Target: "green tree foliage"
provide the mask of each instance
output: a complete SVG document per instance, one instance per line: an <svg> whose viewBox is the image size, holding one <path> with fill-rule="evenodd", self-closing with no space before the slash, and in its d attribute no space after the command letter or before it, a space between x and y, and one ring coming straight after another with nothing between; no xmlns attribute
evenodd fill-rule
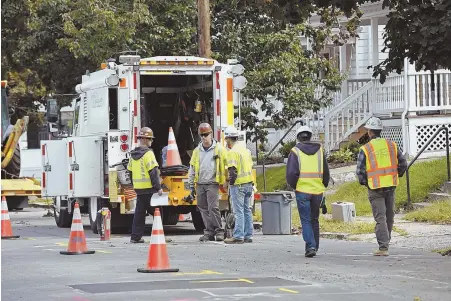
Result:
<svg viewBox="0 0 451 301"><path fill-rule="evenodd" d="M393 0L384 0L383 6L390 8L389 18L384 35L384 51L388 51L388 58L375 67L374 76L380 76L381 82L384 82L386 77L389 73L395 71L399 74L404 66L404 59L407 57L410 63L415 63L416 71L425 70L433 71L442 68L451 69L451 62L449 58L451 54L451 1L447 0L427 0L423 1Z"/></svg>
<svg viewBox="0 0 451 301"><path fill-rule="evenodd" d="M105 0L4 0L2 10L2 65L8 72L15 72L17 79L24 79L32 73L39 81L19 83L33 86L28 91L41 91L34 94L34 101L42 101L44 95L51 93L74 93L74 88L86 70L94 71L105 60L125 50L136 50L142 57L158 55L197 55L197 8L195 0L125 0L121 1ZM348 37L353 35L358 22L358 12L353 5L345 14L351 18L341 35L332 35L331 27L342 12L329 7L330 1L323 5L318 5L318 1L270 0L212 0L212 46L214 58L223 62L229 58L242 58L249 84L245 91L247 97L257 98L263 102L262 108L272 117L275 125L283 127L293 119L301 116L306 110L317 109L329 103L332 91L338 89L341 79L334 62L322 57L319 53L326 43L341 44ZM243 113L244 127L250 129L257 127L256 109L248 108ZM316 11L323 17L324 25L314 29L307 24L308 16ZM276 96L284 105L282 111L275 111L268 95ZM310 40L312 51L308 51L300 46L302 35ZM256 128L255 134L262 136L264 132ZM316 98L314 89L319 86L323 90L316 90Z"/></svg>

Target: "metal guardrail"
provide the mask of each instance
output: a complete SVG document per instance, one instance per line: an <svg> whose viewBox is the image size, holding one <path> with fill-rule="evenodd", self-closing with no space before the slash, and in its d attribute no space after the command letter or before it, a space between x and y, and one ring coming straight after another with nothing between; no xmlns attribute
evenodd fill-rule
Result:
<svg viewBox="0 0 451 301"><path fill-rule="evenodd" d="M299 120L294 123L293 124L284 135L264 157L263 156L262 163L262 167L264 183L264 191L266 191L266 180L265 167L265 163L266 159L270 156L281 142L291 131L294 127L296 125L299 123L301 123L301 125L305 125L304 124L302 120Z"/></svg>
<svg viewBox="0 0 451 301"><path fill-rule="evenodd" d="M439 133L444 130L445 132L446 142L446 147L447 167L447 171L448 181L451 181L450 157L449 146L449 131L447 127L443 126L439 128L425 144L410 163L408 165L406 171L406 175L407 197L407 206L410 207L411 205L410 187L409 174L409 169L414 163L418 158L430 144Z"/></svg>

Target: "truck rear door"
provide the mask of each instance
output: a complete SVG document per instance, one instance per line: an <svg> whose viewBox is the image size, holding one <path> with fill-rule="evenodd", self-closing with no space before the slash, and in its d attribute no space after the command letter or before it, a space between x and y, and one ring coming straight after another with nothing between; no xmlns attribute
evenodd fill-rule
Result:
<svg viewBox="0 0 451 301"><path fill-rule="evenodd" d="M103 166L104 162L103 145L103 140L101 136L89 136L87 137L73 137L67 138L67 149L69 169L68 177L69 193L69 197L81 198L84 197L99 197L103 195L104 187L104 175Z"/></svg>
<svg viewBox="0 0 451 301"><path fill-rule="evenodd" d="M53 140L41 141L42 168L41 189L42 197L68 196L68 171L67 148L67 143L66 138L62 140Z"/></svg>

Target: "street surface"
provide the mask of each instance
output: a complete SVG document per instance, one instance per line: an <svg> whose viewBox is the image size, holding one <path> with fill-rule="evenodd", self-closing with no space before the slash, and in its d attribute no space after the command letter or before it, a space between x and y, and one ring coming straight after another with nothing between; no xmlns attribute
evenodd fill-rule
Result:
<svg viewBox="0 0 451 301"><path fill-rule="evenodd" d="M138 273L137 268L144 267L148 254L149 244L129 244L129 235L113 235L110 242L103 242L85 226L88 248L97 252L95 254L70 256L59 254L60 250L66 250L70 229L60 229L55 226L53 217L42 217L47 210L28 208L21 212L10 212L14 234L21 236L18 240L1 240L1 301L31 300L36 301L99 301L166 300L170 301L231 300L313 300L338 301L422 300L451 301L451 258L432 253L398 248L390 249L391 256L384 258L370 255L377 245L362 242L340 241L322 239L318 257L305 259L303 252L303 242L301 236L264 236L257 232L253 244L227 245L218 242L202 243L198 241L199 234L194 232L192 223L182 222L175 226L165 227L165 235L173 240L168 246L171 268L180 268L180 273L149 274ZM148 243L150 236L150 228L145 238ZM83 216L84 224L88 225L87 216Z"/></svg>

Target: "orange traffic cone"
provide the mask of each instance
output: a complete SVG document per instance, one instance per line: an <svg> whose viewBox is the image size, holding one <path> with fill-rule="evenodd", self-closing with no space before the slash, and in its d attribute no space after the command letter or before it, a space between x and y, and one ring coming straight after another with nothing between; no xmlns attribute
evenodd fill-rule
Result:
<svg viewBox="0 0 451 301"><path fill-rule="evenodd" d="M166 167L182 165L180 156L176 142L174 133L172 127L170 127L169 130L168 144L167 151L167 156Z"/></svg>
<svg viewBox="0 0 451 301"><path fill-rule="evenodd" d="M76 202L74 208L73 218L71 228L71 232L70 234L68 247L67 251L60 251L60 254L67 255L95 254L95 251L88 251L83 227L80 210L78 202Z"/></svg>
<svg viewBox="0 0 451 301"><path fill-rule="evenodd" d="M21 236L13 235L11 223L9 215L9 213L6 199L3 195L1 203L1 239L7 239L18 238Z"/></svg>
<svg viewBox="0 0 451 301"><path fill-rule="evenodd" d="M137 271L143 273L153 273L174 272L178 272L180 269L171 269L169 265L169 261L164 233L160 212L158 208L156 208L154 214L154 219L148 255L148 260L145 268L138 268Z"/></svg>

